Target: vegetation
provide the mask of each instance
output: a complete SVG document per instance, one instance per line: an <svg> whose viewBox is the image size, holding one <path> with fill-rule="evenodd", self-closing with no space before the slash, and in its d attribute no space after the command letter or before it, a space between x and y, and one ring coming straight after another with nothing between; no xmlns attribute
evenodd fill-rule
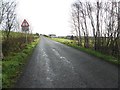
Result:
<svg viewBox="0 0 120 90"><path fill-rule="evenodd" d="M6 38L7 39L8 39L12 30L15 30L13 31L18 30L19 26L18 22L16 18L16 11L15 13L16 7L17 5L15 1L7 1L3 0L1 1L0 2L1 3L0 10L0 25L2 29L0 29L5 31L4 34Z"/></svg>
<svg viewBox="0 0 120 90"><path fill-rule="evenodd" d="M98 0L93 3L94 2L82 2L78 0L72 5L72 23L73 31L72 31L76 36L76 40L61 39L55 38L53 39L55 40L70 46L81 50L113 63L116 64L120 63L120 52L120 14L117 12L120 11L118 5L119 7L120 2L111 2L113 1L105 2L101 2ZM2 50L0 50L0 58L3 57L1 62L0 64L0 68L2 65L2 80L3 88L9 87L13 87L14 84L17 79L17 78L21 72L21 69L27 60L27 58L31 53L38 42L39 33L34 34L30 34L32 33L25 31L27 32L20 31L19 24L16 17L17 15L15 11L17 5L15 1L3 0L1 1L0 12L0 45L2 45ZM50 37L46 35L45 35L43 36ZM2 32L2 37L1 35ZM26 37L27 34L27 39Z"/></svg>
<svg viewBox="0 0 120 90"><path fill-rule="evenodd" d="M3 32L2 35L3 36L2 41L2 50L4 57L11 53L12 52L18 52L25 48L26 44L31 43L34 39L38 37L38 36L31 34L27 34L27 43L26 40L26 34L25 33L15 32L10 32L9 38L6 39L5 34L4 36L4 31L1 32Z"/></svg>
<svg viewBox="0 0 120 90"><path fill-rule="evenodd" d="M114 57L106 54L103 54L97 51L93 50L89 48L86 48L78 46L77 42L75 40L71 40L60 38L53 38L51 39L56 41L67 45L80 50L85 52L91 55L93 55L104 60L117 65L120 64L120 61L116 60L118 59Z"/></svg>
<svg viewBox="0 0 120 90"><path fill-rule="evenodd" d="M34 48L37 44L39 40L39 35L38 33L34 34L30 33L32 31L28 29L30 28L28 26L27 29L28 30L30 31L26 31L22 29L22 31L21 31L19 26L20 26L18 22L16 17L17 15L15 11L17 5L15 1L2 0L1 2L0 11L0 49L0 59L1 59L0 63L0 67L1 67L2 67L2 71L1 68L0 69L1 73L0 71L0 80L2 79L2 87L5 88L9 87L13 87L14 84L20 74L22 70L21 70L23 66L26 62L28 57L32 52ZM1 76L2 74L2 77Z"/></svg>
<svg viewBox="0 0 120 90"><path fill-rule="evenodd" d="M75 0L77 1L72 4L72 9L71 18L73 30L71 31L77 36L78 46L87 48L94 49L96 51L100 52L104 54L108 54L113 56L120 60L120 25L120 15L119 11L120 11L119 5L120 7L120 2L115 1L117 0L111 1L106 1L104 2L97 0L93 2L88 2L90 1L83 2L80 0Z"/></svg>
<svg viewBox="0 0 120 90"><path fill-rule="evenodd" d="M2 62L2 87L4 88L8 88L9 86L9 88L14 86L14 85L22 70L22 68L26 62L28 57L32 52L34 48L37 44L39 40L39 38L37 39L35 39L33 43L32 41L29 45L28 43L23 50L18 52L12 52L7 56L6 56Z"/></svg>

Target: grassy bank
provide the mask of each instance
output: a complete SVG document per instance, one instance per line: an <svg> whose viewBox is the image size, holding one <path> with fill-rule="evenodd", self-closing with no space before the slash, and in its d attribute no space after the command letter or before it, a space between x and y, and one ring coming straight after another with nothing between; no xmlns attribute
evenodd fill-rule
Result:
<svg viewBox="0 0 120 90"><path fill-rule="evenodd" d="M53 38L51 39L64 44L70 46L79 50L85 52L89 54L97 57L101 59L109 62L116 65L120 64L120 61L116 58L112 56L103 54L97 51L90 49L78 46L76 42L73 40L64 39L60 38Z"/></svg>
<svg viewBox="0 0 120 90"><path fill-rule="evenodd" d="M35 39L33 43L32 41L29 45L28 43L23 50L19 52L15 53L14 52L9 54L9 56L5 57L3 61L2 62L2 88L9 88L13 87L22 70L22 68L27 61L29 56L33 53L32 52L37 44L38 44L39 40L39 38L37 39Z"/></svg>

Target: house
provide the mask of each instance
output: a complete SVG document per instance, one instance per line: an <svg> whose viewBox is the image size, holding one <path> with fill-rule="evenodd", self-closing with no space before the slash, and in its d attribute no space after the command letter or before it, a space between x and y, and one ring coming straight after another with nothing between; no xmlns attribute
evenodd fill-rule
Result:
<svg viewBox="0 0 120 90"><path fill-rule="evenodd" d="M52 38L56 38L56 35L54 34L50 34L48 35Z"/></svg>
<svg viewBox="0 0 120 90"><path fill-rule="evenodd" d="M72 35L67 35L66 38L69 39L73 40L74 38L74 36Z"/></svg>

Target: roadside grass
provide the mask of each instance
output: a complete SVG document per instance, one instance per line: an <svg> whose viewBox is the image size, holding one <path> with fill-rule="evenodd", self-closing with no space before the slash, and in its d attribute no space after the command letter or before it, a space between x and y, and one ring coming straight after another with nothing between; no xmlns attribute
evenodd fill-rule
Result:
<svg viewBox="0 0 120 90"><path fill-rule="evenodd" d="M103 54L104 53L101 53L92 49L82 47L78 46L76 42L73 40L64 39L60 38L51 38L51 39L64 44L77 49L79 50L87 53L94 56L106 61L116 65L120 65L120 60L119 60L116 58L112 56Z"/></svg>
<svg viewBox="0 0 120 90"><path fill-rule="evenodd" d="M5 57L3 61L2 62L2 88L10 88L14 87L14 85L16 81L20 75L22 71L23 67L26 63L28 59L28 58L32 53L35 47L38 43L39 42L39 38L37 39L35 39L35 41L31 43L26 45L25 49L24 49L21 51L17 53L14 53L14 52L9 55L10 56Z"/></svg>

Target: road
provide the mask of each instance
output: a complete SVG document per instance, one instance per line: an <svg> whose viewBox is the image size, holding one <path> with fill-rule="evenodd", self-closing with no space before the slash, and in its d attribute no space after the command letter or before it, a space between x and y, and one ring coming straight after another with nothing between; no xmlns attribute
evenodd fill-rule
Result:
<svg viewBox="0 0 120 90"><path fill-rule="evenodd" d="M104 61L85 53L75 49L62 44L51 40L42 36L40 42L35 49L31 57L18 81L15 86L15 87L20 88L117 88L118 86L118 67L109 63Z"/></svg>

